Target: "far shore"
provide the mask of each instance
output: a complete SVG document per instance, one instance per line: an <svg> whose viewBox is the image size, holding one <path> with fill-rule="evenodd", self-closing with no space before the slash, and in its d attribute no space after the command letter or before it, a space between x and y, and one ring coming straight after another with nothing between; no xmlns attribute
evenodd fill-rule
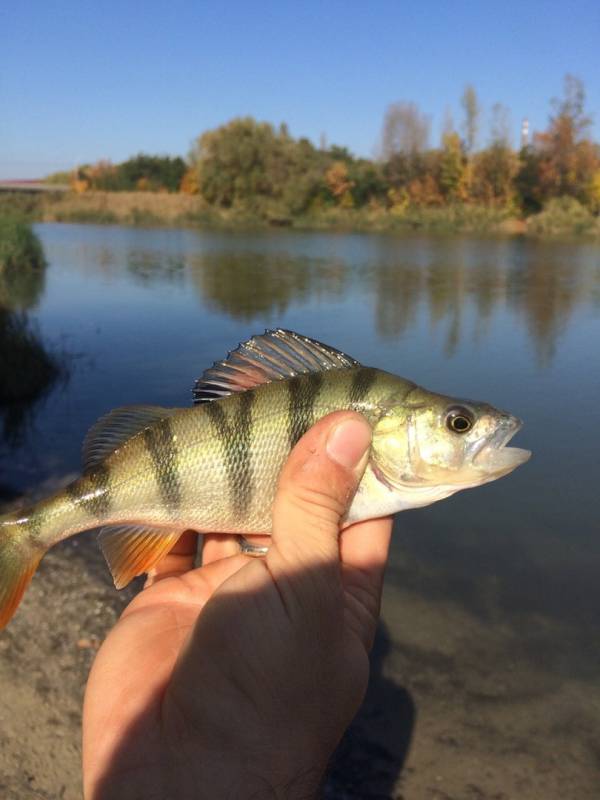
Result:
<svg viewBox="0 0 600 800"><path fill-rule="evenodd" d="M592 240L600 238L600 218L574 213L568 198L561 198L550 208L526 218L518 218L511 209L463 204L439 207L409 207L400 212L379 207L355 209L328 207L296 217L273 213L258 214L244 209L219 209L209 205L197 195L151 192L53 192L33 193L0 191L0 215L17 214L31 221L107 224L147 227L157 226L226 229L288 228L300 230L401 233L413 232L457 234L484 234L508 236L526 236L534 238L563 237Z"/></svg>

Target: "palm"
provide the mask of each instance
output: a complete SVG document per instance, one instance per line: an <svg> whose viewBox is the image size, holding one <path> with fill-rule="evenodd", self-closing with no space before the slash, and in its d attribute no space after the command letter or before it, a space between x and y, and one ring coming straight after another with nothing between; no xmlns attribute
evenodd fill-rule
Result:
<svg viewBox="0 0 600 800"><path fill-rule="evenodd" d="M285 691L267 726L278 730L289 707L306 704L305 670L314 668L315 638L337 639L330 658L320 668L313 685L314 705L305 713L317 714L331 702L326 695L332 683L344 684L341 714L348 725L363 693L368 673L367 653L374 633L378 611L381 564L374 570L362 554L363 542L373 540L373 528L389 527L387 520L359 524L341 535L342 560L339 603L330 603L328 615L321 612L332 597L318 596L320 577L308 574L301 579L316 583L315 606L312 622L299 627L293 613L282 605L282 594L262 562L240 555L218 558L232 548L221 544L212 545L211 562L198 569L170 574L139 594L131 603L97 655L86 695L86 749L94 761L112 763L119 772L141 772L150 778L153 766L175 747L193 750L209 747L221 721L236 714L250 737L265 726L263 693L271 695L273 686L285 685ZM204 692L210 686L213 711L207 714ZM240 674L231 674L229 667L238 664L241 657L246 668ZM123 731L138 731L143 735L124 741ZM296 685L291 677L303 660ZM335 731L322 731L323 737L336 739ZM194 647L198 651L192 659L186 657ZM201 618L193 638L189 635ZM322 730L323 718L314 722Z"/></svg>

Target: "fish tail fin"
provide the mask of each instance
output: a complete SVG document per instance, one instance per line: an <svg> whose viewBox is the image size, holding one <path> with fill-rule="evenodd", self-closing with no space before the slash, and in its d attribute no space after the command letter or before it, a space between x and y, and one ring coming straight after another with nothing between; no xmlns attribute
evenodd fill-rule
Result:
<svg viewBox="0 0 600 800"><path fill-rule="evenodd" d="M29 583L44 553L34 544L14 517L10 516L0 518L0 629L4 628L8 623L16 610Z"/></svg>

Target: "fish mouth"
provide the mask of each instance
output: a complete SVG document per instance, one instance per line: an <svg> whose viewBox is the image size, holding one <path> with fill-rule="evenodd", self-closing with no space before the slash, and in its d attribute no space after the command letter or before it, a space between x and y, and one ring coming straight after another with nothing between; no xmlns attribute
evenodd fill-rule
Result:
<svg viewBox="0 0 600 800"><path fill-rule="evenodd" d="M510 415L506 415L499 424L497 429L487 441L485 441L473 458L473 465L478 469L495 477L499 477L508 473L527 461L531 456L531 451L519 448L505 446L521 428L523 424L521 420Z"/></svg>

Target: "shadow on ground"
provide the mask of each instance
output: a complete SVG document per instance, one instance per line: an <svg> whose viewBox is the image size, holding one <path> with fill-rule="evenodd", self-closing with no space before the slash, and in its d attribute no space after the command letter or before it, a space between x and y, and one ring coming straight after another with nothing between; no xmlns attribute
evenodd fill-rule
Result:
<svg viewBox="0 0 600 800"><path fill-rule="evenodd" d="M362 706L333 756L323 794L324 800L393 800L402 797L394 791L408 755L416 717L415 703L407 690L385 675L384 670L385 661L391 650L392 644L387 627L380 622L371 656L371 671L368 689Z"/></svg>

